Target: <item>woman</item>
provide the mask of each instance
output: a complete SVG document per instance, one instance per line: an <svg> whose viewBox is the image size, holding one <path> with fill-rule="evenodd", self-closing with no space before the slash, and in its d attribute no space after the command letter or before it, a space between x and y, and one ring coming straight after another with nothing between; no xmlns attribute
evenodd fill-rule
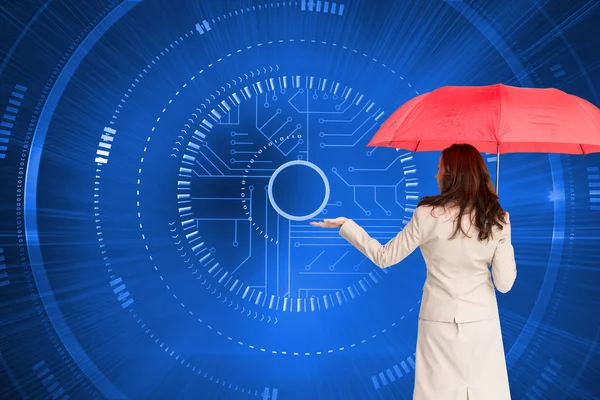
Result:
<svg viewBox="0 0 600 400"><path fill-rule="evenodd" d="M494 287L504 294L510 290L516 278L516 268L508 213L501 208L488 171L481 154L470 144L453 145L442 152L436 176L440 194L422 199L406 227L393 239L383 246L351 219L339 218L311 223L316 226L327 228L340 228L340 234L379 267L385 268L398 263L419 247L426 262L427 274L419 315L414 400L510 400L510 393L496 298Z"/></svg>

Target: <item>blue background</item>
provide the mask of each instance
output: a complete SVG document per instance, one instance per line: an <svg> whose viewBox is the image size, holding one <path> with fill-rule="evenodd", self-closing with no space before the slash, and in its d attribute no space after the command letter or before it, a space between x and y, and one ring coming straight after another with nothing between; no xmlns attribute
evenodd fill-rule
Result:
<svg viewBox="0 0 600 400"><path fill-rule="evenodd" d="M345 216L356 219L381 242L391 239L409 220L420 196L434 194L437 154L365 148L367 141L392 111L412 97L443 85L507 84L531 87L557 87L600 105L600 3L596 1L523 0L323 1L54 1L2 2L0 161L1 240L0 245L0 397L42 399L324 399L411 398L413 385L417 314L426 269L418 251L394 268L379 270L333 231L318 230L299 217L319 212L314 218ZM516 154L501 156L500 193L502 205L510 212L519 276L511 293L498 296L512 394L515 399L597 399L600 395L600 156ZM271 180L278 167L293 160L311 163L291 166ZM496 168L495 155L484 155L491 170ZM267 196L270 180L277 209Z"/></svg>

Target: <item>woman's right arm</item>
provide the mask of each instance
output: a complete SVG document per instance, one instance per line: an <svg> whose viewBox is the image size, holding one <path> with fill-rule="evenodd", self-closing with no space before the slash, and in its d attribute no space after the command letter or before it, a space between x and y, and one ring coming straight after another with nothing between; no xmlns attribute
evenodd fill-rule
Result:
<svg viewBox="0 0 600 400"><path fill-rule="evenodd" d="M507 212L506 218L507 222L500 234L500 238L492 260L492 275L494 284L499 292L506 293L511 289L515 281L517 273L514 253L514 249L511 242L511 226L508 213Z"/></svg>

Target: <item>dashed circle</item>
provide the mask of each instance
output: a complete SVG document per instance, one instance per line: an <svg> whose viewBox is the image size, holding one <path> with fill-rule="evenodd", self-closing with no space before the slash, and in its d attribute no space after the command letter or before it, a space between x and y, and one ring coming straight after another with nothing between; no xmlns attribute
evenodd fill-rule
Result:
<svg viewBox="0 0 600 400"><path fill-rule="evenodd" d="M274 354L288 354L288 352L282 351L271 350L270 352ZM336 349L329 349L326 353L333 353ZM269 41L265 44L273 44L275 41ZM349 49L345 46L341 46L342 49L347 50ZM205 68L211 68L214 64L210 64ZM208 329L213 329L211 325L206 325ZM252 46L247 46L246 50L252 49ZM143 230L143 225L144 224L140 223L140 229ZM339 351L345 350L345 347L340 347ZM101 173L101 168L98 168L96 172ZM243 342L239 341L238 340L237 344L243 345ZM360 343L365 343L367 339L363 339ZM301 353L294 352L290 354L297 355ZM321 354L324 353L319 351L313 354ZM258 47L263 45L263 43L258 43L257 46ZM386 64L381 64L382 67L387 68ZM200 70L198 74L204 73L204 70ZM196 321L203 323L199 317ZM303 39L300 39L299 42L307 42ZM157 123L161 120L159 116L156 121ZM142 238L145 242L145 235L142 234ZM216 331L221 336L223 336L222 332ZM370 337L374 339L377 335L375 334ZM256 348L252 345L248 345L249 348ZM194 80L197 76L193 76L190 80ZM152 127L152 132L156 131L155 130L155 126ZM170 286L166 285L166 289L170 290ZM173 294L173 298L177 299L177 295ZM349 346L354 347L357 345L354 343ZM268 350L260 348L260 350L264 352ZM326 42L323 41L319 43L326 45ZM186 308L185 307L184 303L180 303L182 307ZM385 333L387 329L384 329L380 332ZM357 50L351 50L353 52L358 54ZM223 60L218 58L217 62L221 62ZM152 68L149 63L146 68ZM396 72L392 69L389 70L395 74ZM139 173L141 176L142 168L140 168ZM289 42L294 42L294 40L290 38ZM240 53L242 49L240 49L235 53ZM231 57L233 53L231 53L226 56ZM183 85L182 89L186 87L187 83ZM167 106L162 111L163 114L166 110ZM414 308L410 308L409 312L412 312ZM312 43L317 43L315 40L311 40ZM333 46L339 46L335 43L332 43ZM307 356L312 353L303 353ZM148 245L145 245L146 249L149 250ZM232 341L234 340L230 337L226 337ZM283 40L279 40L278 43L284 42ZM144 147L144 154L147 148L148 147ZM176 97L179 93L179 91L175 93ZM193 315L193 311L189 311L190 314ZM392 325L392 327L396 325L396 321ZM141 218L140 212L137 217ZM157 265L154 270L158 271ZM153 256L149 255L151 261ZM375 62L378 61L375 59L371 59ZM367 57L367 55L363 53L363 56ZM150 140L150 135L148 138L148 143ZM193 30L189 33L194 34ZM400 78L402 80L404 79L401 75ZM196 110L201 112L200 108ZM140 162L143 163L143 157ZM153 60L152 64L156 64ZM160 275L161 279L165 279ZM405 319L403 315L401 319ZM165 50L169 51L167 47ZM419 93L415 91L418 96ZM117 118L114 116L113 120ZM139 190L138 192L138 199L139 197ZM408 86L412 87L409 83ZM172 99L168 102L171 103ZM303 91L301 88L301 94ZM119 114L116 111L115 114ZM186 33L186 38L188 35ZM113 122L111 120L111 125ZM184 133L188 134L187 132ZM138 206L139 208L139 201Z"/></svg>

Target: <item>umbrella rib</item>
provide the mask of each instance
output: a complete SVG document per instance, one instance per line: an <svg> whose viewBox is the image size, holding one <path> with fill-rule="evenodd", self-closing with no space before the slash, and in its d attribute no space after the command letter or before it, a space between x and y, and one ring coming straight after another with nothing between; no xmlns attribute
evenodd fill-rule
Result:
<svg viewBox="0 0 600 400"><path fill-rule="evenodd" d="M412 152L417 152L417 150L420 144L420 141L418 141L414 151Z"/></svg>
<svg viewBox="0 0 600 400"><path fill-rule="evenodd" d="M499 147L501 127L501 122L502 102L502 86L501 83L498 87L499 91L499 106L498 117L496 135L495 135Z"/></svg>
<svg viewBox="0 0 600 400"><path fill-rule="evenodd" d="M585 155L586 154L583 148L582 144L579 144L581 150L583 155Z"/></svg>

